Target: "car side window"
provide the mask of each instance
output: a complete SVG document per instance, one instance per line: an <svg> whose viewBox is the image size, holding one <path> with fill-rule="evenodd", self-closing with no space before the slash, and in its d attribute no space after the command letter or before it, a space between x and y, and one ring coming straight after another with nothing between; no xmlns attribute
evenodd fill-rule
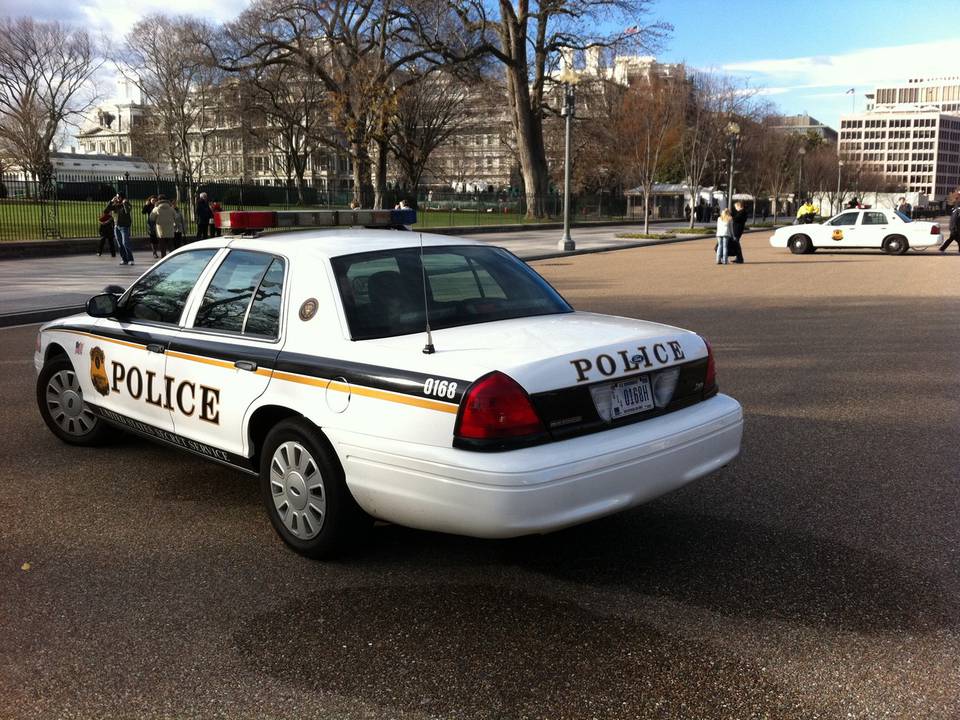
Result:
<svg viewBox="0 0 960 720"><path fill-rule="evenodd" d="M885 214L881 212L865 212L863 216L862 223L864 225L887 225L887 218Z"/></svg>
<svg viewBox="0 0 960 720"><path fill-rule="evenodd" d="M216 253L217 249L205 249L179 253L171 256L152 269L132 287L123 302L122 308L125 319L175 324L179 322L189 295L203 271Z"/></svg>
<svg viewBox="0 0 960 720"><path fill-rule="evenodd" d="M284 261L279 258L274 258L262 279L253 298L243 332L246 335L269 338L279 337L279 325L284 273Z"/></svg>
<svg viewBox="0 0 960 720"><path fill-rule="evenodd" d="M860 212L846 212L831 220L829 224L832 226L839 226L852 225L856 224Z"/></svg>
<svg viewBox="0 0 960 720"><path fill-rule="evenodd" d="M279 298L283 275L283 261L269 254L247 251L232 251L222 263L209 283L194 322L194 327L236 333L244 333L256 303L257 313L255 319L258 329L254 334L275 336L279 317ZM276 322L271 321L271 308L276 311ZM270 273L274 265L278 268L268 280Z"/></svg>

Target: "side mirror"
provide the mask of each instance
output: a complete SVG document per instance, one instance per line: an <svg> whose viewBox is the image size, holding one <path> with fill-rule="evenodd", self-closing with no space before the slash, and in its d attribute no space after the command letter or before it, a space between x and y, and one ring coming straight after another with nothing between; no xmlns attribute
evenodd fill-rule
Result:
<svg viewBox="0 0 960 720"><path fill-rule="evenodd" d="M115 284L111 284L104 287L103 292L119 296L125 292L125 288L121 286Z"/></svg>
<svg viewBox="0 0 960 720"><path fill-rule="evenodd" d="M118 299L116 295L109 293L104 293L92 297L88 301L86 307L87 314L93 317L100 318L116 316L118 308Z"/></svg>

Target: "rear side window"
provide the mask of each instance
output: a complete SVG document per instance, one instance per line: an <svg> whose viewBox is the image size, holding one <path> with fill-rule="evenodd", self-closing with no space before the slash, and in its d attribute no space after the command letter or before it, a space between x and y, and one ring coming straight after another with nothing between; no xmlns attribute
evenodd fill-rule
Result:
<svg viewBox="0 0 960 720"><path fill-rule="evenodd" d="M206 290L194 323L194 327L228 332L270 337L276 336L279 323L279 307L283 278L283 261L269 254L246 251L232 251L218 268Z"/></svg>
<svg viewBox="0 0 960 720"><path fill-rule="evenodd" d="M357 340L400 335L424 331L428 308L431 327L435 329L521 317L569 312L573 310L554 289L523 262L502 249L485 247L424 247L422 267L420 248L409 248L352 255L331 259L352 339ZM426 293L422 282L426 275Z"/></svg>
<svg viewBox="0 0 960 720"><path fill-rule="evenodd" d="M123 309L125 316L131 319L174 324L179 322L187 299L201 274L217 251L216 248L183 252L171 256L151 270L133 286L124 300Z"/></svg>
<svg viewBox="0 0 960 720"><path fill-rule="evenodd" d="M865 212L862 222L863 225L887 225L887 218L885 214L881 212Z"/></svg>

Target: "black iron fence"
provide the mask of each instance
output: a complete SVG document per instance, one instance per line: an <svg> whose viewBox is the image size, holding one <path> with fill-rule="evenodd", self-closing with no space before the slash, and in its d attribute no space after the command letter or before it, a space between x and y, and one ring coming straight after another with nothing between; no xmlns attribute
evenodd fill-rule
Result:
<svg viewBox="0 0 960 720"><path fill-rule="evenodd" d="M178 197L177 183L167 178L129 178L113 176L56 176L50 184L44 184L14 176L0 176L0 241L96 237L99 229L98 219L116 192L124 192L133 207L133 236L147 236L147 215L142 212L148 197L163 194L170 200ZM425 228L541 222L556 222L562 219L563 207L562 195L555 194L534 198L536 218L527 218L528 197L514 192L474 193L422 191L416 195L391 188L382 198L382 207L393 207L401 201L418 210L418 227ZM351 190L334 191L305 186L299 193L295 187L213 182L199 184L194 195L205 192L211 203L219 203L222 210L252 209L348 208L355 197ZM575 195L571 197L571 218L575 221L623 219L627 211L626 198L616 193ZM196 233L193 210L182 187L179 196L189 235ZM360 205L371 208L374 200L372 196Z"/></svg>

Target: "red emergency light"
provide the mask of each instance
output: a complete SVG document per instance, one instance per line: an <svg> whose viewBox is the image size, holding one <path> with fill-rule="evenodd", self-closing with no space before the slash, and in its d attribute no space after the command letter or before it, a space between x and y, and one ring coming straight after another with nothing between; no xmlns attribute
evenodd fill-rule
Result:
<svg viewBox="0 0 960 720"><path fill-rule="evenodd" d="M416 211L410 208L397 210L375 210L365 209L343 210L291 211L220 211L213 214L216 227L233 233L250 233L266 229L279 228L343 227L359 226L373 228L397 228L414 224L416 220Z"/></svg>

